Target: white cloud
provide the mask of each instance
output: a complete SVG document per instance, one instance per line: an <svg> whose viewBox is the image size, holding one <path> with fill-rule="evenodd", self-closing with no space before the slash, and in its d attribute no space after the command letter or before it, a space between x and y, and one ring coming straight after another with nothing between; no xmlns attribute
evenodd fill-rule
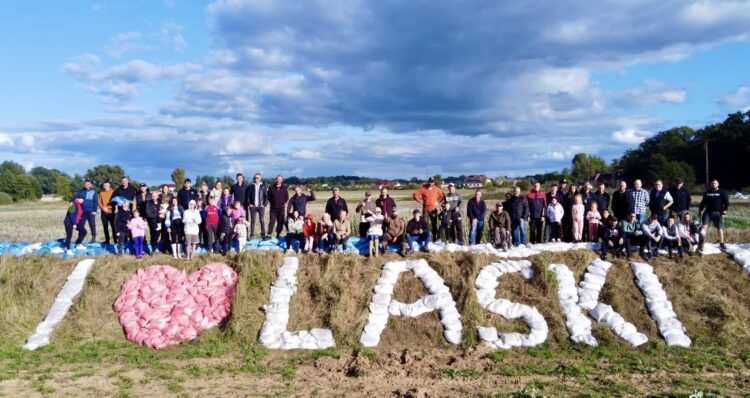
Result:
<svg viewBox="0 0 750 398"><path fill-rule="evenodd" d="M294 159L307 160L320 160L323 156L321 152L314 150L307 149L303 149L292 153L290 156Z"/></svg>
<svg viewBox="0 0 750 398"><path fill-rule="evenodd" d="M680 14L687 22L705 25L713 25L730 21L750 21L750 15L748 11L750 8L750 1L699 1L690 4L681 10Z"/></svg>
<svg viewBox="0 0 750 398"><path fill-rule="evenodd" d="M673 104L680 104L687 101L687 91L677 88L672 87L662 82L654 80L645 80L641 86L627 89L613 95L613 102L617 105L624 108L630 108L654 105L658 103Z"/></svg>
<svg viewBox="0 0 750 398"><path fill-rule="evenodd" d="M722 96L717 100L719 104L724 107L738 108L740 107L747 106L748 102L748 97L750 94L750 87L746 86L741 86L733 93L726 94Z"/></svg>
<svg viewBox="0 0 750 398"><path fill-rule="evenodd" d="M632 128L627 128L625 129L619 130L612 133L612 137L615 142L623 144L635 145L639 144L652 135L652 133L644 130L639 130Z"/></svg>

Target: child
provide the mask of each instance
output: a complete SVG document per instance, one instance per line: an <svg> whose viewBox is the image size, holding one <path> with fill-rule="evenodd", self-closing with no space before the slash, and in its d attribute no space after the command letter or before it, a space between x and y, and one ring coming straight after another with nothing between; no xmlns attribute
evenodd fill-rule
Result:
<svg viewBox="0 0 750 398"><path fill-rule="evenodd" d="M81 245L87 233L84 223L82 204L84 198L78 197L71 201L71 203L66 213L64 220L64 224L66 232L66 237L63 248L67 251L69 255L74 255L70 249L70 245L74 228L78 231L78 236L76 242L76 248L83 248Z"/></svg>
<svg viewBox="0 0 750 398"><path fill-rule="evenodd" d="M679 259L682 259L683 255L683 250L680 238L678 234L677 227L675 223L675 218L671 215L666 221L664 228L663 226L664 236L664 242L663 244L667 246L668 256L671 260L672 258L673 249L676 248L677 250Z"/></svg>
<svg viewBox="0 0 750 398"><path fill-rule="evenodd" d="M451 210L449 202L444 202L440 205L442 209L438 215L440 222L438 233L438 240L442 240L443 236L445 239L445 243L449 242L453 243L451 238L450 233L453 222L453 216L454 212Z"/></svg>
<svg viewBox="0 0 750 398"><path fill-rule="evenodd" d="M606 225L611 215L609 211L610 210L604 209L605 210L601 211L601 225Z"/></svg>
<svg viewBox="0 0 750 398"><path fill-rule="evenodd" d="M380 240L383 234L382 226L384 221L384 218L382 214L382 210L376 206L374 214L362 220L369 222L369 227L367 233L367 237L369 244L369 255L377 257L379 256L380 244Z"/></svg>
<svg viewBox="0 0 750 398"><path fill-rule="evenodd" d="M208 203L209 197L207 194L204 200L200 195L196 200L196 209L201 217L202 222L199 225L199 235L198 244L205 244L207 240L206 236L205 213L203 212L204 208Z"/></svg>
<svg viewBox="0 0 750 398"><path fill-rule="evenodd" d="M137 260L141 261L143 254L143 247L145 235L145 231L148 225L144 219L142 218L138 209L134 209L132 213L132 219L128 220L127 227L133 237L134 251Z"/></svg>
<svg viewBox="0 0 750 398"><path fill-rule="evenodd" d="M234 204L234 198L230 191L230 187L222 188L222 193L220 198L219 198L217 206L223 210L232 208Z"/></svg>
<svg viewBox="0 0 750 398"><path fill-rule="evenodd" d="M348 239L351 235L351 226L347 218L347 212L343 210L339 213L339 217L334 221L333 226L334 241L335 251L339 254L339 244L342 244L342 249L345 253L347 249L347 243Z"/></svg>
<svg viewBox="0 0 750 398"><path fill-rule="evenodd" d="M588 234L590 242L597 242L599 239L599 225L600 227L602 217L600 213L597 208L597 202L592 201L590 205L590 210L586 213L586 218L588 222Z"/></svg>
<svg viewBox="0 0 750 398"><path fill-rule="evenodd" d="M181 243L184 238L184 229L182 219L182 211L179 206L177 197L172 197L170 205L166 211L164 219L163 234L166 232L167 239L166 241L170 242L171 250L173 258L182 258L181 247Z"/></svg>
<svg viewBox="0 0 750 398"><path fill-rule="evenodd" d="M304 218L303 229L303 234L305 242L303 252L308 253L312 252L315 248L316 224L314 220L313 215L308 213Z"/></svg>
<svg viewBox="0 0 750 398"><path fill-rule="evenodd" d="M220 226L221 244L222 254L227 255L231 250L232 242L234 234L234 230L235 222L232 217L232 208L226 208L226 211L222 212L220 220Z"/></svg>
<svg viewBox="0 0 750 398"><path fill-rule="evenodd" d="M663 239L663 231L658 219L658 214L652 214L646 223L641 226L644 237L644 244L641 246L640 253L644 259L649 260L659 256L659 252ZM645 248L647 248L649 252L648 257L644 253Z"/></svg>
<svg viewBox="0 0 750 398"><path fill-rule="evenodd" d="M212 253L214 250L214 245L219 239L219 224L222 212L216 204L216 198L210 197L208 206L202 212L205 225L206 234L205 247L208 253Z"/></svg>
<svg viewBox="0 0 750 398"><path fill-rule="evenodd" d="M318 244L318 251L323 252L330 253L332 247L333 237L333 223L328 213L323 213L320 221L317 226L317 230L316 237Z"/></svg>
<svg viewBox="0 0 750 398"><path fill-rule="evenodd" d="M166 214L168 209L169 209L171 200L169 196L163 195L165 196L161 196L161 201L159 211L159 218L163 220L164 219L166 218ZM161 225L160 224L157 228L157 232L161 230Z"/></svg>
<svg viewBox="0 0 750 398"><path fill-rule="evenodd" d="M198 211L196 201L192 200L189 203L188 209L184 211L182 222L184 226L185 241L186 245L187 259L190 260L195 252L196 248L199 242L200 225L202 224L202 219L199 209Z"/></svg>
<svg viewBox="0 0 750 398"><path fill-rule="evenodd" d="M123 246L129 235L130 231L128 227L128 222L132 219L132 214L130 210L130 201L124 200L121 205L121 209L118 209L115 219L115 229L117 238L118 246L118 255L123 255Z"/></svg>
<svg viewBox="0 0 750 398"><path fill-rule="evenodd" d="M235 225L233 231L237 238L238 242L238 250L240 254L245 251L247 240L247 230L248 224L244 216L240 216Z"/></svg>
<svg viewBox="0 0 750 398"><path fill-rule="evenodd" d="M550 203L546 210L546 214L550 227L550 242L561 242L560 235L560 224L564 215L564 210L561 204L557 202L557 198L555 196L551 196Z"/></svg>
<svg viewBox="0 0 750 398"><path fill-rule="evenodd" d="M574 242L577 243L581 242L582 238L583 229L584 221L584 215L585 209L580 195L576 195L574 198L574 204L571 208L571 213L573 224L573 228Z"/></svg>
<svg viewBox="0 0 750 398"><path fill-rule="evenodd" d="M242 217L246 219L247 215L245 210L242 206L242 202L239 201L235 201L232 206L231 210L229 210L231 214L232 220L236 223L239 218Z"/></svg>
<svg viewBox="0 0 750 398"><path fill-rule="evenodd" d="M286 251L288 254L293 252L291 248L293 240L296 240L301 246L303 237L303 218L299 215L299 211L294 210L290 216L287 221Z"/></svg>

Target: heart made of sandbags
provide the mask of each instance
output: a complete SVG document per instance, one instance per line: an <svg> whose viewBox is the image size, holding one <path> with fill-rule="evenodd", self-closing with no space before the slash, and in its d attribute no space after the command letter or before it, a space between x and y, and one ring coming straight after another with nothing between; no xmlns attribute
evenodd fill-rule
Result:
<svg viewBox="0 0 750 398"><path fill-rule="evenodd" d="M156 265L140 269L126 282L122 285L120 294L113 306L128 340L138 344L158 349L195 339L204 330L215 326L229 315L237 276L236 272L223 263L210 263L188 276L184 270L179 270L167 265Z"/></svg>

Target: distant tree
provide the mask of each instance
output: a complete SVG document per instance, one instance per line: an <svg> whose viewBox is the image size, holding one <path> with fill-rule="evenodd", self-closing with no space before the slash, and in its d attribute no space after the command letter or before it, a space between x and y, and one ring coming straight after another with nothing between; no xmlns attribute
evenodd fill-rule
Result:
<svg viewBox="0 0 750 398"><path fill-rule="evenodd" d="M0 174L6 174L4 173L15 175L22 175L26 174L25 168L20 164L16 162L10 161L5 161L0 164Z"/></svg>
<svg viewBox="0 0 750 398"><path fill-rule="evenodd" d="M34 167L29 174L38 180L42 189L42 193L46 195L51 194L65 195L71 190L71 186L75 186L75 181L68 174L56 169L48 169L44 167ZM67 185L60 183L63 179L67 181ZM63 189L62 193L58 192L57 188Z"/></svg>
<svg viewBox="0 0 750 398"><path fill-rule="evenodd" d="M107 180L111 180L112 186L114 188L120 185L121 177L126 175L122 167L118 165L112 165L104 164L102 165L98 165L93 168L87 170L83 175L83 179L89 179L97 186L101 186L102 183ZM81 186L84 181L76 181L76 186ZM131 184L135 184L135 182L131 180Z"/></svg>
<svg viewBox="0 0 750 398"><path fill-rule="evenodd" d="M204 175L197 175L194 182L194 186L199 187L203 182L207 183L209 187L213 187L214 183L215 183L216 179L214 176Z"/></svg>
<svg viewBox="0 0 750 398"><path fill-rule="evenodd" d="M439 174L437 174L432 177L435 181L435 185L439 186L443 184L443 179L441 175Z"/></svg>
<svg viewBox="0 0 750 398"><path fill-rule="evenodd" d="M589 156L584 153L577 153L572 160L572 176L577 181L584 181L593 178L598 173L605 173L609 171L609 168L605 161L599 156Z"/></svg>
<svg viewBox="0 0 750 398"><path fill-rule="evenodd" d="M178 187L182 186L183 182L185 178L185 170L182 168L176 168L172 171L171 176L171 178L175 185Z"/></svg>
<svg viewBox="0 0 750 398"><path fill-rule="evenodd" d="M15 202L29 200L34 201L40 199L42 195L41 186L36 178L23 174L13 174L9 172L0 172L0 187L2 187L3 191L10 195Z"/></svg>
<svg viewBox="0 0 750 398"><path fill-rule="evenodd" d="M66 176L62 174L58 174L55 179L53 186L54 193L58 195L65 200L69 200L71 198L77 187L74 186L73 180Z"/></svg>

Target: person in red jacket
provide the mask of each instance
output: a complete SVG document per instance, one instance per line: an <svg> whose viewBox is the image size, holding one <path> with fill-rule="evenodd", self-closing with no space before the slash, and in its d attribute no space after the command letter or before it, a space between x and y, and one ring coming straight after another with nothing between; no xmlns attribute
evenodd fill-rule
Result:
<svg viewBox="0 0 750 398"><path fill-rule="evenodd" d="M83 211L82 204L84 200L82 197L78 197L72 200L64 219L64 224L66 232L66 238L63 247L66 251L70 249L70 245L72 238L74 227L78 232L78 236L76 242L76 246L81 245L81 244L86 236L87 232L84 225L85 220L83 217Z"/></svg>
<svg viewBox="0 0 750 398"><path fill-rule="evenodd" d="M529 238L530 243L542 243L543 237L545 211L547 206L546 195L542 192L540 183L536 182L533 189L527 194L530 221L529 219L530 240Z"/></svg>
<svg viewBox="0 0 750 398"><path fill-rule="evenodd" d="M412 195L413 199L423 207L424 218L428 225L428 230L430 230L433 241L438 239L438 206L445 200L445 196L440 188L435 186L435 182L434 178L430 177L425 185L424 185Z"/></svg>

